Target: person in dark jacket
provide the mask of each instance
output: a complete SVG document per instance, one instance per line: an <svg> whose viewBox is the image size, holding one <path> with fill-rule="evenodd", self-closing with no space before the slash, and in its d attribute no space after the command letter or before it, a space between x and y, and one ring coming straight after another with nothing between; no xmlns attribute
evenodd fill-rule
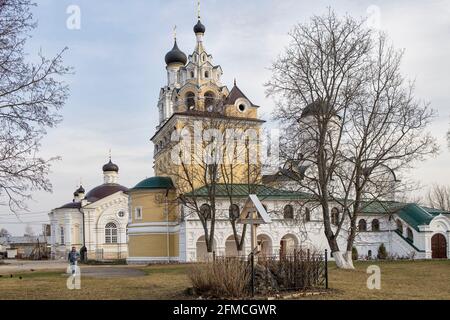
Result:
<svg viewBox="0 0 450 320"><path fill-rule="evenodd" d="M68 256L68 260L72 271L72 275L75 274L77 265L77 262L80 256L81 255L77 252L75 247L72 247L72 249L69 253Z"/></svg>

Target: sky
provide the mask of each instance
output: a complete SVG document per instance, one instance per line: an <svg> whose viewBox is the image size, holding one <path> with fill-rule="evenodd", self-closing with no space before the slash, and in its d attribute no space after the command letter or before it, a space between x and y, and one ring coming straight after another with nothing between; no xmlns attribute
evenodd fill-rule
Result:
<svg viewBox="0 0 450 320"><path fill-rule="evenodd" d="M36 192L28 203L28 212L20 212L20 221L5 207L0 207L0 225L15 235L21 235L28 224L37 234L41 229L41 224L48 222L47 212L70 201L74 191L80 180L87 191L103 182L101 167L107 162L110 148L113 160L120 168L120 183L131 188L141 180L153 175L152 163L153 147L149 139L154 134L158 119L157 102L160 88L166 83L164 56L173 46L173 26L177 25L177 40L179 46L187 55L194 50L195 38L192 28L196 22L197 0L128 0L39 0L33 11L38 24L26 46L31 61L40 49L50 58L67 46L68 50L64 56L64 63L74 68L75 74L65 77L70 89L70 96L62 112L63 122L56 128L49 130L42 143L41 154L45 158L60 156L61 160L54 163L50 176L53 186L53 193ZM288 43L288 33L295 24L305 22L313 15L325 13L331 6L339 15L348 14L355 17L369 17L371 25L387 32L396 48L406 50L402 67L406 77L416 82L416 98L429 102L438 114L429 129L442 147L439 155L417 165L409 174L421 187L416 193L421 197L432 183L450 184L450 151L446 145L445 135L450 126L450 95L449 90L450 58L450 0L347 1L253 0L201 0L201 20L206 27L204 43L208 52L213 55L215 64L221 65L224 72L222 82L231 89L234 79L253 103L260 105L259 114L272 128L277 125L270 119L275 103L265 96L264 84L271 76L269 68L272 62ZM71 16L70 6L78 6L80 14L80 29L67 28L67 21Z"/></svg>

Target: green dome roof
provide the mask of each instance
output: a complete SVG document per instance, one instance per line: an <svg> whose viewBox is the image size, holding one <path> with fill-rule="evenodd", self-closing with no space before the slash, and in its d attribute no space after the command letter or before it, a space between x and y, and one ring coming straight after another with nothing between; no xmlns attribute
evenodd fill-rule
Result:
<svg viewBox="0 0 450 320"><path fill-rule="evenodd" d="M132 190L145 189L163 189L174 188L173 182L172 181L170 177L155 176L155 177L148 178L143 180L136 185Z"/></svg>

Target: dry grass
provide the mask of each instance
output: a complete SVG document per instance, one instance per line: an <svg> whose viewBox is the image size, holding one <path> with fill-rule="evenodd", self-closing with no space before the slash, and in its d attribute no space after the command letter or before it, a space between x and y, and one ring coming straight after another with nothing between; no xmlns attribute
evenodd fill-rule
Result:
<svg viewBox="0 0 450 320"><path fill-rule="evenodd" d="M332 263L329 268L329 286L337 291L333 294L317 297L320 299L381 299L385 300L400 299L404 300L409 299L450 299L450 260L430 260L426 261L386 261L358 262L355 264L356 270L343 270L337 269ZM370 275L366 273L367 267L371 265L376 265L380 267L381 273L381 290L368 290L366 283L367 279Z"/></svg>
<svg viewBox="0 0 450 320"><path fill-rule="evenodd" d="M230 298L245 297L249 295L248 287L250 279L250 274L248 271L248 262L234 258L219 258L213 263L206 263L193 265L190 269L189 277L197 293L213 297Z"/></svg>
<svg viewBox="0 0 450 320"><path fill-rule="evenodd" d="M81 290L67 290L66 285L66 276L62 271L42 271L30 273L21 273L22 279L18 278L20 274L15 274L12 279L3 275L0 279L0 299L85 299L89 300L98 299L185 299L190 297L184 294L184 290L192 285L188 276L191 269L191 265L159 265L139 268L145 271L145 275L137 277L103 279L83 277ZM444 261L427 261L369 262L357 262L355 271L339 270L331 264L329 269L330 281L330 286L333 290L332 294L321 296L312 296L316 299L450 299L450 260ZM366 286L367 277L366 270L370 264L378 264L381 269L381 290L368 290Z"/></svg>

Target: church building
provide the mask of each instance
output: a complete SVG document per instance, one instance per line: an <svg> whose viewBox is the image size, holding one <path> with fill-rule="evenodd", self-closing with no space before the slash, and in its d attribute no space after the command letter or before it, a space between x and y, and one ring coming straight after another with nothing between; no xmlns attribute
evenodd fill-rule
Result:
<svg viewBox="0 0 450 320"><path fill-rule="evenodd" d="M242 151L247 162L236 167L230 181L228 173L211 165L177 163L176 157L182 154L182 149L176 149L179 139L195 137L195 129L203 134L213 126L223 131L226 126L254 132L257 146L260 140L262 120L258 117L258 107L241 90L235 82L231 90L221 82L222 68L213 63L212 55L207 52L204 40L206 28L201 22L200 17L193 29L196 41L194 51L188 56L179 48L175 36L173 48L165 56L167 82L161 89L157 106L159 113L159 123L151 140L154 145L154 177L144 179L128 191L130 204L130 222L128 226L128 263L193 262L208 258L203 224L197 212L199 206L203 219L209 220L213 206L216 213L215 234L212 244L215 254L232 256L250 253L250 233L244 234L243 245L237 250L243 225L234 224L250 194L256 194L271 218L271 223L259 226L257 239L259 251L267 255L276 255L299 247L319 251L329 249L323 230L323 217L318 205L314 203L308 193L292 190L287 183L278 183L277 174L262 176L259 149ZM375 258L382 244L391 257L420 259L427 258L450 258L450 213L396 201L390 199L383 202L367 203L360 214L357 237L354 244L361 259ZM331 208L333 225L336 229L343 211L336 202ZM213 204L208 178L213 176L220 181L215 187ZM314 113L316 107L312 104L302 116L306 122ZM344 227L338 239L339 247L345 247L346 231ZM186 147L190 151L195 149L195 141ZM250 155L255 156L257 162L249 163Z"/></svg>
<svg viewBox="0 0 450 320"><path fill-rule="evenodd" d="M86 259L106 260L127 258L128 253L126 229L129 217L128 198L128 188L119 184L119 167L110 160L102 167L103 175L103 183L86 193L82 185L74 192L72 201L52 210L49 214L51 229L51 236L50 241L52 258L57 259L66 259L68 251L74 246L80 253L86 252Z"/></svg>

